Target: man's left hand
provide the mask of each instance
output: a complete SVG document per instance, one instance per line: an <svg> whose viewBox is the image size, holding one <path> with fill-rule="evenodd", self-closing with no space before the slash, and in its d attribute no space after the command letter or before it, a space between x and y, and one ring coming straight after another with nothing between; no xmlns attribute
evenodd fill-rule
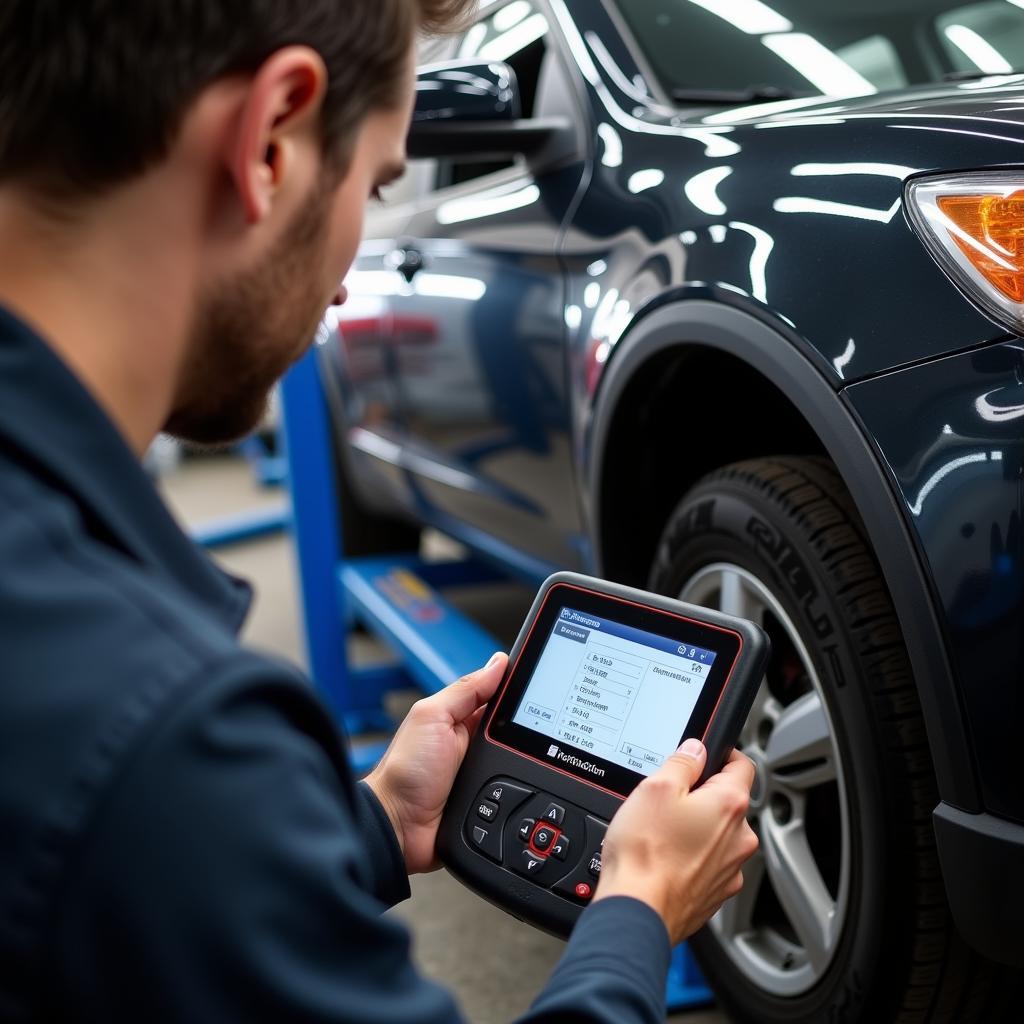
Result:
<svg viewBox="0 0 1024 1024"><path fill-rule="evenodd" d="M378 765L365 779L383 806L393 826L410 874L433 870L440 866L436 854L436 836L444 808L456 775L484 711L484 707L499 685L507 663L507 655L498 653L482 668L458 680L439 692L414 704Z"/></svg>

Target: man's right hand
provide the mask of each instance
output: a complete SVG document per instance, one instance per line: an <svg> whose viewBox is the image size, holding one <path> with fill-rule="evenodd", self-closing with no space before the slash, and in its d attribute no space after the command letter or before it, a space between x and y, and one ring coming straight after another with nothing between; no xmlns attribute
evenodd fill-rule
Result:
<svg viewBox="0 0 1024 1024"><path fill-rule="evenodd" d="M759 842L745 819L755 770L750 760L735 750L722 771L691 792L704 767L707 752L697 740L688 740L655 774L642 781L612 819L603 845L601 878L594 900L616 895L632 896L650 905L664 920L673 944L682 941L699 929L727 899L737 894L743 885L741 866L756 850Z"/></svg>

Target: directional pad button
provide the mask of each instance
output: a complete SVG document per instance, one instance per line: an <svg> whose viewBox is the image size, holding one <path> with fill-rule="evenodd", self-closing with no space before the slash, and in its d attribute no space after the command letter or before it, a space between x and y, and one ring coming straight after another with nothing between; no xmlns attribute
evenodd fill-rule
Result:
<svg viewBox="0 0 1024 1024"><path fill-rule="evenodd" d="M546 863L547 859L539 856L526 849L521 854L521 868L523 872L528 875L534 875L541 871Z"/></svg>

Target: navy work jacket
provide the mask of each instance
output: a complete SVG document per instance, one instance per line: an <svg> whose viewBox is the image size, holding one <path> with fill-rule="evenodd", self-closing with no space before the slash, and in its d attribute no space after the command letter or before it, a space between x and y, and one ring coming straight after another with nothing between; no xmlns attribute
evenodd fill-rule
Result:
<svg viewBox="0 0 1024 1024"><path fill-rule="evenodd" d="M56 354L24 324L0 309L0 1021L213 1024L262 1021L373 1024L451 1024L463 1019L448 992L416 973L405 926L382 911L410 893L402 855L388 820L368 788L354 781L338 729L299 670L240 647L237 635L251 601L248 587L224 574L181 532L118 431ZM629 1023L664 1020L663 990L669 954L665 928L653 911L634 899L612 898L588 908L551 979L524 1021Z"/></svg>

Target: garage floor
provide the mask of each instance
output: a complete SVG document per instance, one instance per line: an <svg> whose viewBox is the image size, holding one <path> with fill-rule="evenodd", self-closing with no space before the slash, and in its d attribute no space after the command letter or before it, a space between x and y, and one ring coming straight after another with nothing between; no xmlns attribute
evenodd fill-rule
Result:
<svg viewBox="0 0 1024 1024"><path fill-rule="evenodd" d="M476 1024L503 1024L523 1012L545 981L561 951L563 943L519 923L471 894L443 871L412 879L413 898L391 912L406 920L415 936L415 957L425 973L454 990L468 1019ZM249 644L304 663L292 554L287 537L281 536L241 544L218 554L227 569L248 579L256 588L257 596L245 633ZM168 474L161 485L168 500L186 525L282 501L281 493L256 488L246 463L235 457L213 456L186 460L181 468ZM455 598L460 605L471 601L475 615L508 646L533 596L519 587L479 588ZM673 1015L670 1020L684 1024L725 1024L725 1016L708 1010ZM359 658L373 657L372 642L360 640Z"/></svg>

